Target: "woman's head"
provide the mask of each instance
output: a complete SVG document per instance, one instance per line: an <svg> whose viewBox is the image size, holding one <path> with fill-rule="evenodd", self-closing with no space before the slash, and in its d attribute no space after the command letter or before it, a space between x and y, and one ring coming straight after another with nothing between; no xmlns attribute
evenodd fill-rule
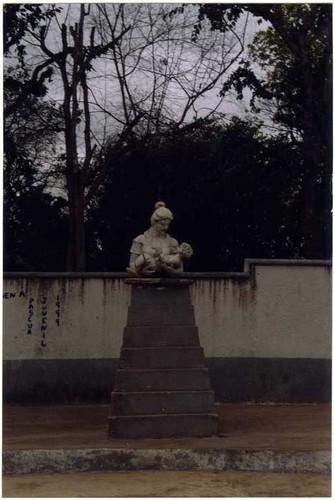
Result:
<svg viewBox="0 0 334 500"><path fill-rule="evenodd" d="M168 221L168 225L173 219L173 215L171 211L167 208L164 202L160 201L155 204L155 210L151 217L151 226L155 225L157 222L164 221Z"/></svg>

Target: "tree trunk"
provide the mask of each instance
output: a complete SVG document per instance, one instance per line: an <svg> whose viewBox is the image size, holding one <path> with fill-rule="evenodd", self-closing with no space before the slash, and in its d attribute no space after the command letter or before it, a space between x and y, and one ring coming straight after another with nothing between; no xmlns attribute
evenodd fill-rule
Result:
<svg viewBox="0 0 334 500"><path fill-rule="evenodd" d="M328 253L326 246L326 232L331 231L327 224L331 215L327 213L331 187L328 179L329 164L330 160L327 153L330 149L330 143L328 139L327 124L326 120L328 113L326 103L329 98L326 85L326 73L322 74L321 84L311 71L308 57L304 56L300 67L304 74L303 83L304 108L302 113L303 133L303 141L302 150L304 162L304 172L302 184L301 203L301 227L304 246L302 252L303 257L309 259L325 259Z"/></svg>
<svg viewBox="0 0 334 500"><path fill-rule="evenodd" d="M84 185L82 171L80 171L69 174L67 183L68 187L69 209L67 259L67 271L80 272L84 272L86 268L85 241L85 223L84 219L85 213Z"/></svg>
<svg viewBox="0 0 334 500"><path fill-rule="evenodd" d="M323 259L328 256L328 252L326 243L326 233L329 229L327 224L330 217L326 212L330 190L330 185L326 185L326 175L320 173L327 169L326 161L320 137L315 137L310 134L305 134L303 151L304 161L304 170L302 183L301 200L301 233L303 245L302 250L302 256L307 259Z"/></svg>
<svg viewBox="0 0 334 500"><path fill-rule="evenodd" d="M321 234L320 221L317 221L316 204L317 193L316 192L316 186L314 181L314 177L311 172L308 170L304 172L302 184L301 199L301 226L302 248L301 252L304 259L315 259L320 258L321 248L321 242L320 244Z"/></svg>

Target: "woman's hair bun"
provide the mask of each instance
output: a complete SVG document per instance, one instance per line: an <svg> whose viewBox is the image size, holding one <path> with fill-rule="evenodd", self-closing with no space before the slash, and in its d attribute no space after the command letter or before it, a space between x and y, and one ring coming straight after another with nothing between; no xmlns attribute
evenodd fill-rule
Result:
<svg viewBox="0 0 334 500"><path fill-rule="evenodd" d="M155 205L155 209L158 209L162 207L166 207L166 204L162 201L158 201Z"/></svg>

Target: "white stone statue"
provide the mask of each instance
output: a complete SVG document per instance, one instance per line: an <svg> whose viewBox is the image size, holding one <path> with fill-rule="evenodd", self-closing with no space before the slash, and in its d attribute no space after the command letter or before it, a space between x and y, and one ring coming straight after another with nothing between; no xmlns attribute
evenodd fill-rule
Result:
<svg viewBox="0 0 334 500"><path fill-rule="evenodd" d="M177 240L167 234L168 227L173 219L173 213L166 207L164 202L158 202L155 206L155 210L151 217L151 227L141 235L137 236L134 240L130 252L130 259L129 266L126 271L135 274L150 275L158 273L166 274L175 274L183 271L183 260L191 257L193 253L191 246L186 243L178 244Z"/></svg>

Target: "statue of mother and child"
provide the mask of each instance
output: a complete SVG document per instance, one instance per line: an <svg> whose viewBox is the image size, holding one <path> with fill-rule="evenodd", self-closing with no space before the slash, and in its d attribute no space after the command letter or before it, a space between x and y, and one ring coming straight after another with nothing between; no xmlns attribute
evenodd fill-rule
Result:
<svg viewBox="0 0 334 500"><path fill-rule="evenodd" d="M192 255L193 251L190 245L186 243L178 244L177 240L171 237L167 232L169 226L173 219L173 213L166 207L165 203L160 201L155 206L155 210L151 217L151 227L145 232L134 239L130 251L130 260L127 272L134 274L148 275L157 274L177 274L183 271L183 260L189 259Z"/></svg>

